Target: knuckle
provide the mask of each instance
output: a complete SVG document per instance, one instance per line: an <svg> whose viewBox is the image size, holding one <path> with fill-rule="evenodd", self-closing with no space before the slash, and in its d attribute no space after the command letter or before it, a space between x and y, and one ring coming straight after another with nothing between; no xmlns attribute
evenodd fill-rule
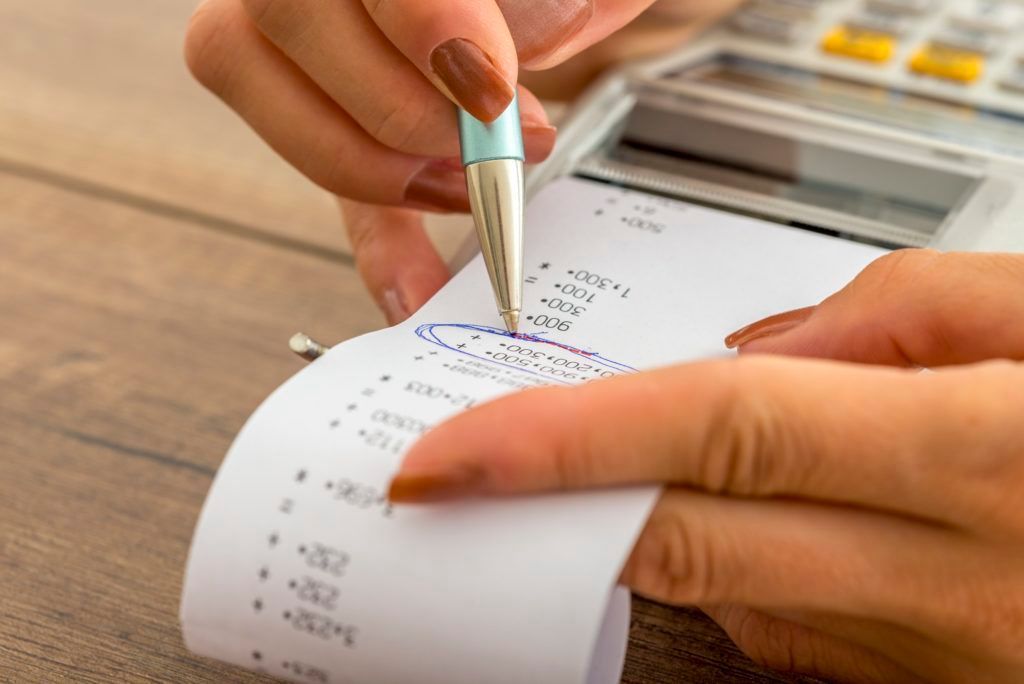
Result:
<svg viewBox="0 0 1024 684"><path fill-rule="evenodd" d="M400 98L392 97L388 103L387 108L368 129L371 136L387 147L404 152L415 153L423 149L422 141L430 139L430 122L426 105L420 98L414 97Z"/></svg>
<svg viewBox="0 0 1024 684"><path fill-rule="evenodd" d="M746 609L737 618L735 627L730 633L739 648L758 665L779 671L794 671L797 667L796 643L797 639L793 625L780 621L762 613Z"/></svg>
<svg viewBox="0 0 1024 684"><path fill-rule="evenodd" d="M587 454L581 452L564 442L558 442L552 454L553 469L557 487L561 489L579 489L585 487L589 483L593 482L594 469Z"/></svg>
<svg viewBox="0 0 1024 684"><path fill-rule="evenodd" d="M629 583L640 592L670 603L689 604L715 601L720 592L714 570L714 553L710 536L700 523L689 520L678 511L656 511L644 531L634 553Z"/></svg>
<svg viewBox="0 0 1024 684"><path fill-rule="evenodd" d="M220 94L225 90L230 80L233 59L236 30L236 18L232 13L224 0L204 0L196 9L190 19L187 28L184 49L186 63L190 71L199 83L213 92Z"/></svg>
<svg viewBox="0 0 1024 684"><path fill-rule="evenodd" d="M928 277L935 267L944 257L941 253L932 249L901 249L889 253L877 259L867 266L859 279L870 282L873 288L884 290L892 289L899 290L911 282L918 281L924 277Z"/></svg>
<svg viewBox="0 0 1024 684"><path fill-rule="evenodd" d="M372 221L370 217L347 218L349 238L357 264L361 272L368 268L372 268L376 262L375 255L381 248L381 232L384 228L379 223Z"/></svg>
<svg viewBox="0 0 1024 684"><path fill-rule="evenodd" d="M534 426L534 433L548 433L548 442L553 445L552 460L555 479L558 487L565 489L577 489L601 483L603 467L599 458L601 447L591 443L589 423L575 393L565 388L547 388L533 394L538 404L548 406L547 416L562 416L561 420L552 422L546 417L542 418L543 422ZM563 426L574 426L574 429L565 430Z"/></svg>
<svg viewBox="0 0 1024 684"><path fill-rule="evenodd" d="M760 359L738 359L733 364L733 369L725 381L727 385L719 397L707 442L701 452L699 482L710 492L752 496L773 494L793 487L797 469L791 464L802 451L795 431L787 428L788 422L780 418L780 409L769 393L758 390Z"/></svg>
<svg viewBox="0 0 1024 684"><path fill-rule="evenodd" d="M310 2L298 0L239 0L246 14L262 34L293 59L312 50L316 50L317 28L316 18L319 11Z"/></svg>
<svg viewBox="0 0 1024 684"><path fill-rule="evenodd" d="M391 4L388 0L363 0L367 12L374 22L379 24L381 19L385 13L389 11Z"/></svg>
<svg viewBox="0 0 1024 684"><path fill-rule="evenodd" d="M313 179L322 187L337 196L352 197L357 196L350 184L351 175L348 160L343 154L326 155L319 150L332 149L334 147L325 147L313 146L300 165L300 169L304 174ZM365 243L364 248L374 244L372 235L363 238ZM368 231L374 233L377 231Z"/></svg>
<svg viewBox="0 0 1024 684"><path fill-rule="evenodd" d="M269 35L279 35L288 34L296 28L295 23L301 19L302 14L299 7L302 3L289 0L241 0L241 4L251 19L263 31Z"/></svg>
<svg viewBox="0 0 1024 684"><path fill-rule="evenodd" d="M296 152L290 161L301 173L321 187L336 196L362 200L368 198L365 187L355 170L356 158L344 148L344 141L339 140L335 130L325 129L314 133L311 141Z"/></svg>

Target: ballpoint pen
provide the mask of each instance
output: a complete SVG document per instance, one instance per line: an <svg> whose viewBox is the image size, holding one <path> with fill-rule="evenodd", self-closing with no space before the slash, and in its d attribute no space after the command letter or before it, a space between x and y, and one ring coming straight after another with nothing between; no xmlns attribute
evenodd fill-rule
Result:
<svg viewBox="0 0 1024 684"><path fill-rule="evenodd" d="M459 108L458 116L462 161L465 171L470 205L478 237L499 310L508 332L516 333L522 305L523 217L524 211L524 150L517 95L505 111L492 123L484 123Z"/></svg>

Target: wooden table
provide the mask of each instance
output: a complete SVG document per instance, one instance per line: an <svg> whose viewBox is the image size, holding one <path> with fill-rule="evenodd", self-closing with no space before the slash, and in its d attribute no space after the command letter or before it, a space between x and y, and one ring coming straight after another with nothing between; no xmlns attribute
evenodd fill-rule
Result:
<svg viewBox="0 0 1024 684"><path fill-rule="evenodd" d="M260 681L264 678L190 655L183 647L176 617L183 569L193 526L214 472L235 433L259 401L300 366L284 344L300 328L334 342L377 328L383 323L359 282L331 200L282 163L221 105L191 82L179 53L192 0L34 0L0 0L0 426L0 679L6 681ZM697 612L637 602L626 681L797 681L762 671L742 656L713 624ZM433 231L448 255L461 239L465 222Z"/></svg>

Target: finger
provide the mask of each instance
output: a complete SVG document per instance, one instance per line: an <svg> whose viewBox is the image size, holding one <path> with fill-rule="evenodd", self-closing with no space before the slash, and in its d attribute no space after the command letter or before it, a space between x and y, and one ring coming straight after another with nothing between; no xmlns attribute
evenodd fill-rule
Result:
<svg viewBox="0 0 1024 684"><path fill-rule="evenodd" d="M959 681L1015 681L1021 673L1019 658L1019 634L1015 634L1012 639L1002 638L993 644L992 630L986 630L979 623L992 618L987 616L966 628L957 630L954 625L942 625L945 634L940 638L931 638L911 628L875 619L853 617L846 615L805 611L787 611L771 610L766 612L776 618L796 623L863 647L901 663L907 663L924 681L941 681L949 678L950 673L957 673ZM972 612L977 613L983 607L977 604ZM922 595L921 601L934 600ZM1002 676L995 676L1002 669Z"/></svg>
<svg viewBox="0 0 1024 684"><path fill-rule="evenodd" d="M604 0L600 3L593 0L496 0L507 23L523 67L533 69L543 69L562 62L624 26L652 4L653 0Z"/></svg>
<svg viewBox="0 0 1024 684"><path fill-rule="evenodd" d="M745 353L770 353L831 358L865 363L931 367L997 358L1024 359L1024 256L1011 254L945 254L924 250L901 250L879 259L862 272L850 285L817 306L773 316L740 330L727 338L727 346L738 347Z"/></svg>
<svg viewBox="0 0 1024 684"><path fill-rule="evenodd" d="M236 110L265 141L301 172L332 193L372 203L395 205L407 203L466 211L468 204L462 171L421 157L400 153L376 141L261 35L235 0L208 0L195 12L186 41L187 62L198 80Z"/></svg>
<svg viewBox="0 0 1024 684"><path fill-rule="evenodd" d="M342 199L340 203L359 271L369 291L392 325L404 320L426 302L450 277L448 270L425 232L421 213L417 211L369 205Z"/></svg>
<svg viewBox="0 0 1024 684"><path fill-rule="evenodd" d="M443 93L478 119L492 121L508 108L514 95L518 68L515 47L501 13L493 0L362 0L372 21L405 57Z"/></svg>
<svg viewBox="0 0 1024 684"><path fill-rule="evenodd" d="M886 657L864 647L797 622L778 618L763 612L736 605L703 606L704 611L716 622L747 656L762 666L777 670L823 678L830 681L863 684L919 683L924 681Z"/></svg>
<svg viewBox="0 0 1024 684"><path fill-rule="evenodd" d="M512 74L510 80L491 73L493 84L465 63L475 55L488 65L490 61L472 51L473 44L461 38L449 38L430 59L440 72L426 71L433 83L384 35L359 0L241 0L262 32L325 92L359 123L370 135L387 146L407 153L434 156L454 156L458 154L456 119L450 102L442 95L445 85L436 74L444 73L449 87L462 94L463 103L472 114L491 120L507 108L515 91L515 55L507 30L496 7L489 3L463 2L464 7L443 3L443 13L435 3L405 0L372 3L372 9L384 18L393 16L394 30L407 41L423 39L437 33L435 22L456 31L461 25L449 18L458 11L467 19L466 32L480 31L479 21L469 21L474 14L478 20L486 17L485 9L490 6L496 23L488 32L503 35L507 48L502 60L511 64ZM525 137L548 134L550 124L542 107L535 101L520 103Z"/></svg>
<svg viewBox="0 0 1024 684"><path fill-rule="evenodd" d="M621 574L620 581L638 593L655 600L681 605L736 603L773 613L784 611L783 615L817 613L906 625L948 642L959 640L972 645L977 639L965 640L972 611L979 608L979 603L962 601L965 583L1010 588L1010 571L1003 582L989 582L993 554L980 553L968 535L948 528L864 510L797 501L757 500L721 497L679 488L667 489L651 514ZM922 571L942 567L942 572Z"/></svg>
<svg viewBox="0 0 1024 684"><path fill-rule="evenodd" d="M495 0L507 22L519 56L521 67L528 69L545 69L559 64L601 41L628 24L654 4L654 0L527 0ZM689 3L694 7L684 8L683 3L674 1L658 3L659 14L652 21L663 25L681 23L699 18L706 21L722 14L735 4L735 0L712 0L699 3Z"/></svg>
<svg viewBox="0 0 1024 684"><path fill-rule="evenodd" d="M260 31L374 138L389 147L413 154L436 156L454 156L458 154L456 125L451 105L386 38L374 24L359 0L239 0Z"/></svg>
<svg viewBox="0 0 1024 684"><path fill-rule="evenodd" d="M521 66L532 68L542 65L567 44L572 43L592 20L595 12L595 0L494 0L501 12L514 43Z"/></svg>
<svg viewBox="0 0 1024 684"><path fill-rule="evenodd" d="M1024 404L1024 366L996 363L926 375L898 370L758 356L742 360L691 364L591 383L575 388L547 388L518 393L465 412L427 433L410 451L392 485L391 494L395 501L413 501L479 494L500 494L643 483L669 482L740 496L796 496L897 510L932 519L971 521L995 516L976 507L978 502L1005 501L1007 481L1021 482L1022 468L1014 450L1016 422ZM516 425L516 440L505 439L493 425Z"/></svg>
<svg viewBox="0 0 1024 684"><path fill-rule="evenodd" d="M525 161L530 164L542 162L550 155L553 150L556 140L557 129L548 122L548 118L540 101L530 90L522 86L518 86L518 91L523 136Z"/></svg>

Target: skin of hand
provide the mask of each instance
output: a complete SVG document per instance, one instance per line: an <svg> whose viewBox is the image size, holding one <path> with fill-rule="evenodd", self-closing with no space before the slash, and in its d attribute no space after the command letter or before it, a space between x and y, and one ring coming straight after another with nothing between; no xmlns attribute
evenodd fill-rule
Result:
<svg viewBox="0 0 1024 684"><path fill-rule="evenodd" d="M740 358L686 364L574 387L527 390L468 411L435 428L412 448L390 489L394 502L430 502L466 496L504 496L543 491L658 483L665 487L621 574L621 582L656 601L701 606L757 663L843 682L1024 682L1024 336L1024 255L939 253L907 249L883 257L867 267L850 285L818 305L765 319L731 335L726 342L740 350ZM495 424L514 426L516 438L492 429Z"/></svg>
<svg viewBox="0 0 1024 684"><path fill-rule="evenodd" d="M552 152L556 132L534 94L519 84L520 70L560 69L537 83L548 94L569 95L610 62L671 46L732 7L737 0L469 0L204 0L192 17L186 37L185 58L194 76L240 115L281 156L316 183L339 197L361 274L375 300L394 324L421 306L450 276L424 231L421 211L468 211L468 198L460 162L454 102L486 122L498 117L518 90L527 162L541 161ZM647 9L645 19L615 34Z"/></svg>

